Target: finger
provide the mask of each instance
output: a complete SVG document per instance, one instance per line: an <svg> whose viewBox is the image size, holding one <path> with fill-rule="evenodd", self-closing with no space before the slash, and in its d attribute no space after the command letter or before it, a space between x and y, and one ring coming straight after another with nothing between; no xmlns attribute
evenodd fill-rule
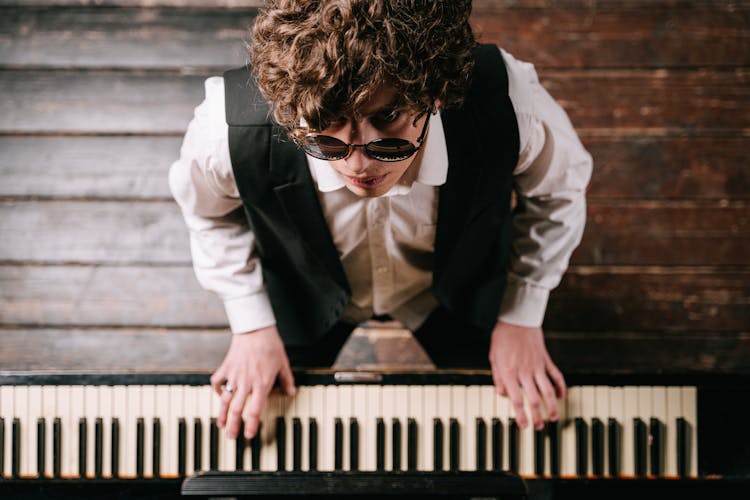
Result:
<svg viewBox="0 0 750 500"><path fill-rule="evenodd" d="M567 386L564 377L562 373L552 361L549 357L546 364L546 370L549 376L552 380L554 384L556 391L557 397L560 399L564 399L567 395Z"/></svg>
<svg viewBox="0 0 750 500"><path fill-rule="evenodd" d="M524 408L523 399L523 395L519 384L515 377L511 379L507 374L504 378L504 385L508 395L508 397L514 410L516 422L520 428L525 428L528 424L528 419Z"/></svg>
<svg viewBox="0 0 750 500"><path fill-rule="evenodd" d="M227 415L226 434L229 439L236 439L239 433L242 420L243 409L244 409L247 398L250 391L244 386L237 388L231 401Z"/></svg>
<svg viewBox="0 0 750 500"><path fill-rule="evenodd" d="M279 380L282 387L287 395L292 396L296 393L296 389L293 374L287 359L283 364L279 373Z"/></svg>
<svg viewBox="0 0 750 500"><path fill-rule="evenodd" d="M220 367L216 372L211 375L210 380L210 384L217 395L222 396L222 385L226 382L227 378L224 374L224 370Z"/></svg>
<svg viewBox="0 0 750 500"><path fill-rule="evenodd" d="M521 380L528 407L533 425L536 430L541 430L544 426L544 421L542 415L542 400L535 382L531 376L524 376Z"/></svg>
<svg viewBox="0 0 750 500"><path fill-rule="evenodd" d="M219 403L220 401L218 412L216 416L216 420L218 428L223 428L226 426L229 407L233 399L233 394L227 391L220 390L220 394Z"/></svg>
<svg viewBox="0 0 750 500"><path fill-rule="evenodd" d="M545 406L548 419L551 421L555 421L559 419L557 403L556 391L546 373L544 372L537 374L535 380Z"/></svg>
<svg viewBox="0 0 750 500"><path fill-rule="evenodd" d="M507 392L503 383L498 369L495 368L495 364L491 362L491 370L493 382L497 394L501 396L506 396Z"/></svg>
<svg viewBox="0 0 750 500"><path fill-rule="evenodd" d="M246 439L252 439L257 433L260 422L260 416L268 394L270 391L270 386L266 387L257 384L251 393L245 417L245 428L244 430Z"/></svg>

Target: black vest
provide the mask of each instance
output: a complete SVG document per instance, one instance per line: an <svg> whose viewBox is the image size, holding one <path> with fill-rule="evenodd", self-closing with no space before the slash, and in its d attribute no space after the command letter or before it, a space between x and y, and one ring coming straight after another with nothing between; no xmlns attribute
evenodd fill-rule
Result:
<svg viewBox="0 0 750 500"><path fill-rule="evenodd" d="M269 120L269 108L250 76L249 68L244 67L224 73L226 115L230 153L236 182L250 224L255 236L255 249L262 263L263 276L281 335L287 345L299 346L311 343L322 336L336 324L350 299L351 292L317 196L305 156L287 137L285 131ZM475 52L475 64L464 103L459 107L445 109L441 114L446 138L449 160L448 180L439 190L432 291L441 305L476 326L488 330L495 325L505 285L510 242L510 198L513 171L518 160L519 138L516 117L508 95L508 77L501 54L495 45L481 45Z"/></svg>

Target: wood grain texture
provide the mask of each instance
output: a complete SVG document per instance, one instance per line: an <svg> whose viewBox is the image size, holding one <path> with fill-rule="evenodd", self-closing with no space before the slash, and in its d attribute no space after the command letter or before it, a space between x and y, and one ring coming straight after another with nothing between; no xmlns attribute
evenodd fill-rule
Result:
<svg viewBox="0 0 750 500"><path fill-rule="evenodd" d="M542 76L542 82L568 113L575 126L589 133L613 135L625 133L643 135L713 135L750 136L750 71L739 69L735 71L547 71ZM0 103L0 133L59 133L180 134L184 132L193 110L203 99L203 80L207 75L183 75L157 72L141 73L105 71L28 71L0 70L0 81L7 95Z"/></svg>
<svg viewBox="0 0 750 500"><path fill-rule="evenodd" d="M182 138L176 137L0 137L0 177L4 180L0 184L0 196L11 197L105 198L154 199L171 199L167 178L169 166L178 158Z"/></svg>
<svg viewBox="0 0 750 500"><path fill-rule="evenodd" d="M104 137L0 136L0 178L0 196L117 199L171 199L166 177L168 168L177 157L182 139L178 137ZM750 148L750 137L721 138L711 137L610 137L582 136L583 142L594 158L594 171L587 194L589 200L728 200L750 200L750 171L746 166L746 153Z"/></svg>
<svg viewBox="0 0 750 500"><path fill-rule="evenodd" d="M558 4L536 9L520 2L499 9L491 4L476 4L471 21L481 42L498 44L519 58L532 62L540 68L599 68L630 67L653 68L718 67L749 64L750 60L750 10L741 7L695 5L688 8L670 8L669 2L652 2L647 10L640 6L611 4L606 7L586 2L566 6ZM10 35L7 43L0 45L0 65L23 66L160 68L237 66L247 60L243 41L248 39L256 9L155 8L149 3L149 8L81 7L74 5L67 8L33 7L6 7L0 25L0 32Z"/></svg>

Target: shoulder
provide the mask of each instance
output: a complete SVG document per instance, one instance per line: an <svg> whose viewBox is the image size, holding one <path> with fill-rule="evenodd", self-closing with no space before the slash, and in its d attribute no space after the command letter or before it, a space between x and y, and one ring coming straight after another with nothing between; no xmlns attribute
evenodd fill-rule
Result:
<svg viewBox="0 0 750 500"><path fill-rule="evenodd" d="M533 64L516 59L513 55L501 48L500 51L506 68L508 79L508 93L516 113L525 114L533 114L535 107L535 100L538 88L540 84L536 70Z"/></svg>

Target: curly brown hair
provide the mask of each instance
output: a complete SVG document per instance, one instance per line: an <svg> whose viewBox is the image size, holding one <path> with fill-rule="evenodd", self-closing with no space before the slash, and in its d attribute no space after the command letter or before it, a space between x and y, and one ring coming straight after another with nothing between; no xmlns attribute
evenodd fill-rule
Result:
<svg viewBox="0 0 750 500"><path fill-rule="evenodd" d="M323 130L337 120L360 117L359 110L383 85L394 85L398 99L396 105L420 114L428 111L437 99L444 106L459 104L462 100L473 64L473 50L477 44L468 21L471 10L471 0L275 0L259 13L254 24L249 51L253 74L262 93L269 103L275 120L296 135L301 132L299 119L304 119L312 130Z"/></svg>

